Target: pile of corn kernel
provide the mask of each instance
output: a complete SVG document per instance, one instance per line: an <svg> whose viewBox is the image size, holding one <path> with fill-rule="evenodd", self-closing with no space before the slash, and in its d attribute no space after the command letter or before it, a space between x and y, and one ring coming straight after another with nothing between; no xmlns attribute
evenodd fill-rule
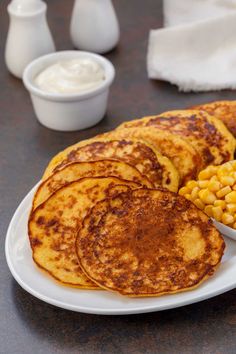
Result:
<svg viewBox="0 0 236 354"><path fill-rule="evenodd" d="M191 201L200 209L204 211L207 215L222 223L235 229L236 229L236 159L219 166L209 166L198 174L198 180L192 180L179 190L179 194Z"/></svg>

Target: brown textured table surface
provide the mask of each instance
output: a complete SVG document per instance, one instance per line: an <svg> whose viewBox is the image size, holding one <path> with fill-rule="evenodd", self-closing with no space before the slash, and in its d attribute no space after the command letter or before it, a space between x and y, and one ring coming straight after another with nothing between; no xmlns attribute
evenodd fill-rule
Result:
<svg viewBox="0 0 236 354"><path fill-rule="evenodd" d="M160 0L114 0L121 27L121 40L118 48L107 56L115 64L117 75L111 92L107 115L99 125L83 132L63 133L51 131L39 125L35 118L29 97L21 82L10 75L6 70L4 62L4 48L8 24L6 9L7 1L2 0L0 11L0 31L1 35L0 48L0 212L0 250L0 354L49 353L168 353L174 354L215 353L236 353L236 290L203 302L177 309L162 312L139 315L110 317L75 313L51 306L26 293L13 279L6 264L4 252L5 236L8 224L16 207L28 191L38 180L49 158L68 145L103 131L111 129L124 120L143 115L151 114L215 99L235 98L235 92L231 91L214 92L206 94L187 94L179 93L176 88L166 83L147 80L145 61L149 28L162 27L162 8ZM49 0L48 18L58 50L72 48L68 29L73 0Z"/></svg>

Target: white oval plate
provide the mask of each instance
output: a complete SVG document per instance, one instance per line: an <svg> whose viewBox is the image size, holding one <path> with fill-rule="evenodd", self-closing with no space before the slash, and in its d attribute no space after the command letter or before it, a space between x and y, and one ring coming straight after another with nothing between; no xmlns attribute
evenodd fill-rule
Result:
<svg viewBox="0 0 236 354"><path fill-rule="evenodd" d="M10 223L6 237L5 248L7 262L12 275L22 288L34 296L50 304L66 309L79 312L97 314L110 315L133 314L164 310L179 307L201 301L223 293L236 287L236 242L226 239L226 250L221 265L214 276L209 279L195 290L185 292L176 294L150 298L128 298L106 291L97 291L81 290L60 285L51 278L38 269L32 260L32 255L28 239L27 226L28 217L34 192L37 186L35 186L28 194L21 203L17 209Z"/></svg>

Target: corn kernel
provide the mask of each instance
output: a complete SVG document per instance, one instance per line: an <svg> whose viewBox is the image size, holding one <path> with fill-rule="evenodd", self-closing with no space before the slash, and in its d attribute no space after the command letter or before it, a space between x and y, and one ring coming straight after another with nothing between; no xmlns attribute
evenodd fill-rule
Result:
<svg viewBox="0 0 236 354"><path fill-rule="evenodd" d="M217 181L210 181L208 185L208 189L213 192L216 192L220 190L221 188L221 183Z"/></svg>
<svg viewBox="0 0 236 354"><path fill-rule="evenodd" d="M236 203L236 191L233 191L229 193L225 196L225 199L226 203Z"/></svg>
<svg viewBox="0 0 236 354"><path fill-rule="evenodd" d="M205 180L210 179L211 176L212 178L212 174L210 170L206 169L201 171L200 172L198 176L198 179L201 180Z"/></svg>
<svg viewBox="0 0 236 354"><path fill-rule="evenodd" d="M236 180L232 177L225 175L227 176L222 176L220 177L220 181L223 185L227 186L227 185L231 186L234 185L235 181Z"/></svg>
<svg viewBox="0 0 236 354"><path fill-rule="evenodd" d="M220 206L223 211L226 207L226 202L223 200L217 200L214 202L214 206L216 207Z"/></svg>
<svg viewBox="0 0 236 354"><path fill-rule="evenodd" d="M226 207L227 211L228 212L231 214L234 214L236 211L236 203L229 203L229 205L228 203Z"/></svg>
<svg viewBox="0 0 236 354"><path fill-rule="evenodd" d="M219 181L219 180L217 175L213 175L210 179L210 183L212 181Z"/></svg>
<svg viewBox="0 0 236 354"><path fill-rule="evenodd" d="M213 204L216 199L216 196L211 192L207 189L204 189L200 190L198 194L201 200L206 204Z"/></svg>
<svg viewBox="0 0 236 354"><path fill-rule="evenodd" d="M193 201L193 202L195 205L197 207L202 210L204 209L205 205L202 201L202 200L198 198Z"/></svg>
<svg viewBox="0 0 236 354"><path fill-rule="evenodd" d="M213 207L211 205L208 205L204 208L204 212L210 217L212 217L213 216L212 211Z"/></svg>
<svg viewBox="0 0 236 354"><path fill-rule="evenodd" d="M217 198L221 198L225 196L226 195L231 192L231 190L230 186L225 186L216 193Z"/></svg>
<svg viewBox="0 0 236 354"><path fill-rule="evenodd" d="M235 222L232 227L235 229L236 229L236 222Z"/></svg>
<svg viewBox="0 0 236 354"><path fill-rule="evenodd" d="M199 192L199 196L202 200L208 192L208 189L201 189Z"/></svg>
<svg viewBox="0 0 236 354"><path fill-rule="evenodd" d="M197 187L194 187L191 193L192 200L196 199L197 197L198 199L198 193L200 190L200 188L196 186Z"/></svg>
<svg viewBox="0 0 236 354"><path fill-rule="evenodd" d="M222 221L221 220L223 213L223 212L220 206L215 206L217 207L213 207L212 210L212 215L214 218L215 219L218 221Z"/></svg>
<svg viewBox="0 0 236 354"><path fill-rule="evenodd" d="M229 176L234 178L236 181L236 171L232 171L234 172L230 172Z"/></svg>
<svg viewBox="0 0 236 354"><path fill-rule="evenodd" d="M189 188L188 188L186 186L182 187L179 191L179 194L182 195L188 194L190 192Z"/></svg>
<svg viewBox="0 0 236 354"><path fill-rule="evenodd" d="M234 170L236 170L236 160L232 161L231 160L231 165Z"/></svg>
<svg viewBox="0 0 236 354"><path fill-rule="evenodd" d="M218 169L218 167L213 165L210 165L206 168L207 170L211 175L212 176L216 174Z"/></svg>
<svg viewBox="0 0 236 354"><path fill-rule="evenodd" d="M209 181L207 180L202 180L198 181L198 184L199 188L204 189L202 188L207 188L209 183Z"/></svg>
<svg viewBox="0 0 236 354"><path fill-rule="evenodd" d="M233 171L233 169L230 163L226 163L224 164L219 167L218 168L217 174L219 178L220 177L225 175L229 175L229 173Z"/></svg>
<svg viewBox="0 0 236 354"><path fill-rule="evenodd" d="M190 194L188 193L184 195L185 198L191 201L192 201L192 198Z"/></svg>
<svg viewBox="0 0 236 354"><path fill-rule="evenodd" d="M227 162L226 162L222 165L220 165L224 167L224 168L232 170L232 160Z"/></svg>
<svg viewBox="0 0 236 354"><path fill-rule="evenodd" d="M186 187L190 189L191 190L197 186L198 186L198 185L197 181L193 180L189 181L186 185Z"/></svg>
<svg viewBox="0 0 236 354"><path fill-rule="evenodd" d="M234 218L231 214L227 213L223 213L222 218L222 222L227 225L232 223L234 222Z"/></svg>
<svg viewBox="0 0 236 354"><path fill-rule="evenodd" d="M236 184L234 184L232 188L232 189L236 191Z"/></svg>

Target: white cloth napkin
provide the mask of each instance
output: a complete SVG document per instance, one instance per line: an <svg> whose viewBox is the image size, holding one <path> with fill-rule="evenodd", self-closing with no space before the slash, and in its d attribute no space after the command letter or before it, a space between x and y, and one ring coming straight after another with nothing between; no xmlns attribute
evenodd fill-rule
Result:
<svg viewBox="0 0 236 354"><path fill-rule="evenodd" d="M217 90L229 88L236 89L236 0L164 0L164 23L170 28L166 28L150 31L148 48L147 63L148 76L152 79L158 79L165 80L177 85L181 91L204 91Z"/></svg>
<svg viewBox="0 0 236 354"><path fill-rule="evenodd" d="M236 0L164 0L163 4L164 18L164 27L174 26L182 24L189 23L226 15L232 12L232 10L236 10Z"/></svg>

